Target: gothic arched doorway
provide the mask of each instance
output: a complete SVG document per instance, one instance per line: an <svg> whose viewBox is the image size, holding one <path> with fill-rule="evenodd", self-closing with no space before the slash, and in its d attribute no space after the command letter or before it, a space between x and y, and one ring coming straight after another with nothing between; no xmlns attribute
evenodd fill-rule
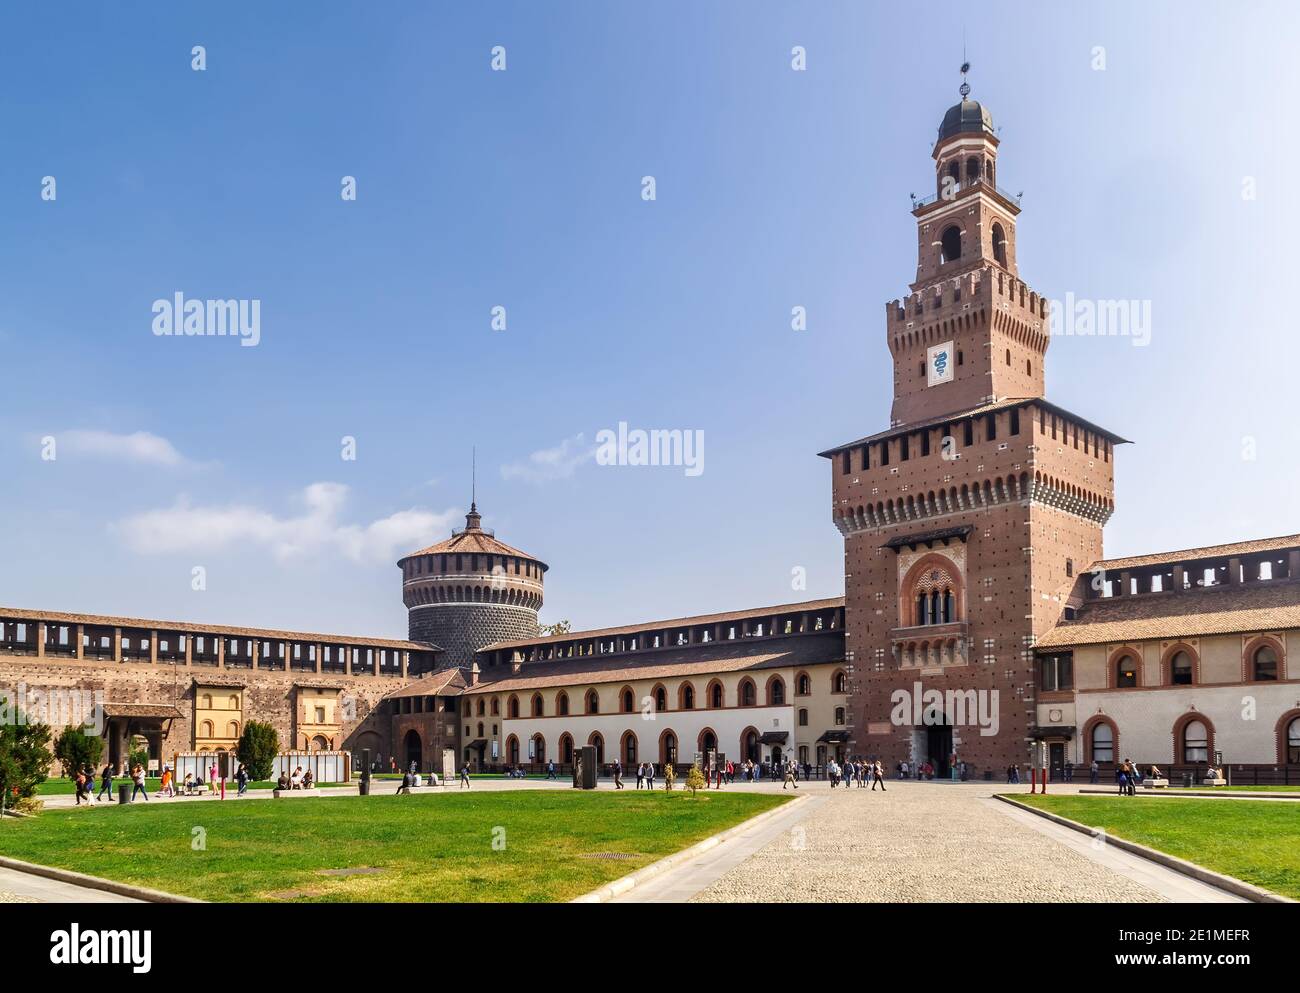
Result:
<svg viewBox="0 0 1300 993"><path fill-rule="evenodd" d="M404 736L404 749L406 757L406 766L409 770L413 762L418 771L423 768L422 743L418 732L412 729Z"/></svg>

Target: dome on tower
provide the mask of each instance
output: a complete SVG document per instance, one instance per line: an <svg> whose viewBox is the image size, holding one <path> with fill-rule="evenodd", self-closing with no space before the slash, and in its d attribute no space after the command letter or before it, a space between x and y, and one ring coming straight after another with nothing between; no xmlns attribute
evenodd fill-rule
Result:
<svg viewBox="0 0 1300 993"><path fill-rule="evenodd" d="M960 103L953 105L946 113L940 126L938 140L942 141L957 134L969 132L993 134L994 130L992 125L991 112L977 101L963 99Z"/></svg>

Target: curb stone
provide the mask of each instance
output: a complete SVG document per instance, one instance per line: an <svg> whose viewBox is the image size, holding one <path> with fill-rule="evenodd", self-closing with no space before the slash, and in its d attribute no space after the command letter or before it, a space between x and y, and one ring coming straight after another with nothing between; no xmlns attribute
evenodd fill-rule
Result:
<svg viewBox="0 0 1300 993"><path fill-rule="evenodd" d="M1297 903L1292 899L1209 869L1191 862L1105 832L1100 829L1027 805L1004 794L994 794L995 799L1091 837L1105 834L1106 843L1212 886L1234 894L1255 903Z"/></svg>
<svg viewBox="0 0 1300 993"><path fill-rule="evenodd" d="M0 856L0 868L41 876L88 888L101 890L153 903L205 903L202 900L110 880L77 872Z"/></svg>
<svg viewBox="0 0 1300 993"><path fill-rule="evenodd" d="M570 903L604 903L631 890L637 886L726 841L741 832L763 823L779 814L784 814L799 807L812 797L799 796L770 810L766 811L691 846L648 865L628 875L621 877L590 892L573 899Z"/></svg>

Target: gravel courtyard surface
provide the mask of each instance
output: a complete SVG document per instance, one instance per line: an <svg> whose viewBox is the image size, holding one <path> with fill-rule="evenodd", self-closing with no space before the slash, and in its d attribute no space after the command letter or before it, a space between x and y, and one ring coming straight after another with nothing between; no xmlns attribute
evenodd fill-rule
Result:
<svg viewBox="0 0 1300 993"><path fill-rule="evenodd" d="M768 902L848 901L867 902L1163 902L1161 895L1084 857L1001 813L987 798L994 792L993 786L908 783L891 784L887 794L854 788L847 792L824 788L828 798L807 818L694 897L693 902L763 901Z"/></svg>

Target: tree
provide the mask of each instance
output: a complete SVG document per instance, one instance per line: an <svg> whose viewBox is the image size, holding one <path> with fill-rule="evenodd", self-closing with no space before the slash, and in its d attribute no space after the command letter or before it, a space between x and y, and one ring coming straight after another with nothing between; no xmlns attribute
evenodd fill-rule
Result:
<svg viewBox="0 0 1300 993"><path fill-rule="evenodd" d="M81 726L70 726L58 735L54 744L54 755L61 764L64 777L73 778L78 771L88 768L94 769L98 764L103 753L104 741L97 735L87 735Z"/></svg>
<svg viewBox="0 0 1300 993"><path fill-rule="evenodd" d="M571 631L571 623L567 620L563 620L547 625L540 626L538 635L543 637L557 635L566 634Z"/></svg>
<svg viewBox="0 0 1300 993"><path fill-rule="evenodd" d="M702 773L698 766L692 765L687 775L685 782L686 788L690 790L693 797L697 790L705 787L706 783Z"/></svg>
<svg viewBox="0 0 1300 993"><path fill-rule="evenodd" d="M274 766L274 761L279 752L278 735L273 726L267 723L255 721L248 721L245 726L236 750L237 758L244 766L251 780L255 782L269 779Z"/></svg>
<svg viewBox="0 0 1300 993"><path fill-rule="evenodd" d="M6 697L0 694L0 799L0 806L13 807L31 800L38 785L45 781L52 757L50 749L51 728L41 724L29 724L15 705Z"/></svg>

